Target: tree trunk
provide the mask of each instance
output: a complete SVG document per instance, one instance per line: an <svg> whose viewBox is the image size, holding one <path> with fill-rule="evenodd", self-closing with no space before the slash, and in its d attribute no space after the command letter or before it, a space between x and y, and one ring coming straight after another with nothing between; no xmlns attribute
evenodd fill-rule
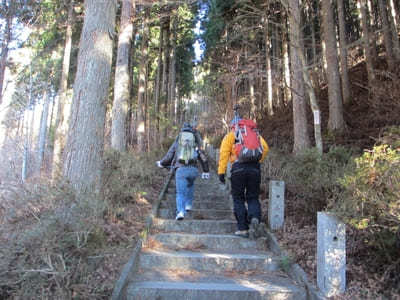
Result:
<svg viewBox="0 0 400 300"><path fill-rule="evenodd" d="M302 67L303 76L309 96L310 102L310 106L313 112L314 124L314 136L317 149L319 153L323 153L323 146L321 130L321 122L320 111L319 107L313 86L307 69L306 60L304 56L304 53L297 49L298 55L301 61Z"/></svg>
<svg viewBox="0 0 400 300"><path fill-rule="evenodd" d="M363 48L367 68L368 76L368 80L370 84L375 78L372 54L370 44L369 42L370 38L367 14L366 0L359 0L357 1L357 5L359 12L359 16L362 29Z"/></svg>
<svg viewBox="0 0 400 300"><path fill-rule="evenodd" d="M130 71L129 66L131 47L131 43L133 36L133 18L135 11L135 5L134 0L122 0L122 6L120 32L118 40L118 48L115 72L114 93L114 99L112 113L111 143L111 147L119 151L126 151L127 141L127 136L126 123L127 119L130 95Z"/></svg>
<svg viewBox="0 0 400 300"><path fill-rule="evenodd" d="M73 16L74 0L71 0L69 6L66 33L62 71L60 83L58 106L55 124L54 146L52 168L52 177L53 179L62 173L62 158L65 145L65 142L69 124L69 119L71 108L71 103L68 99L67 91L68 85L68 80L70 64L72 41L72 32Z"/></svg>
<svg viewBox="0 0 400 300"><path fill-rule="evenodd" d="M255 93L255 90L254 85L255 87L254 79L254 75L252 72L249 76L249 85L250 103L251 104L250 111L250 118L254 120L256 120L257 109Z"/></svg>
<svg viewBox="0 0 400 300"><path fill-rule="evenodd" d="M390 0L390 12L392 12L388 15L390 23L392 35L392 40L393 50L395 57L397 61L400 61L400 44L398 35L399 27L399 21L398 19L399 17L396 11L393 0Z"/></svg>
<svg viewBox="0 0 400 300"><path fill-rule="evenodd" d="M324 49L327 66L328 93L329 101L329 115L328 128L333 131L344 132L345 126L343 116L343 103L341 91L341 86L337 50L337 44L334 19L333 16L333 12L331 0L322 0L322 13L323 35L325 43Z"/></svg>
<svg viewBox="0 0 400 300"><path fill-rule="evenodd" d="M396 12L396 9L394 4L394 0L389 0L390 10L391 13L389 14L391 15L393 19L393 23L395 28L395 31L396 33L398 29L399 31L400 21L400 17L398 12Z"/></svg>
<svg viewBox="0 0 400 300"><path fill-rule="evenodd" d="M46 91L44 96L43 97L43 109L40 122L39 138L38 145L37 172L40 173L42 168L45 150L45 147L47 135L48 119L49 109L50 95L49 97L50 92Z"/></svg>
<svg viewBox="0 0 400 300"><path fill-rule="evenodd" d="M266 21L265 34L264 32L265 44L265 49L266 65L267 85L267 103L268 113L271 117L274 114L273 109L273 101L272 97L273 93L272 88L272 79L271 58L271 43L269 35L269 30L268 21Z"/></svg>
<svg viewBox="0 0 400 300"><path fill-rule="evenodd" d="M290 72L289 55L289 48L288 43L287 32L286 30L282 30L282 36L283 34L282 43L283 60L284 68L283 67L284 75L284 92L285 100L286 104L290 103L292 99L291 90L291 76Z"/></svg>
<svg viewBox="0 0 400 300"><path fill-rule="evenodd" d="M282 105L282 101L281 84L282 80L281 75L282 74L281 69L281 56L279 40L279 27L274 25L273 29L275 42L273 42L273 46L272 49L273 49L272 58L274 58L275 62L273 65L273 69L275 73L275 79L273 82L276 84L273 84L275 92L274 91L275 99L275 106L277 107L281 107Z"/></svg>
<svg viewBox="0 0 400 300"><path fill-rule="evenodd" d="M386 58L389 69L389 70L393 71L396 66L395 65L395 61L396 61L392 46L392 36L388 19L387 9L386 2L383 0L378 0L379 7L381 18L384 35L384 41L386 53Z"/></svg>
<svg viewBox="0 0 400 300"><path fill-rule="evenodd" d="M177 103L175 90L176 88L176 49L177 33L178 17L176 14L173 18L172 25L172 37L170 55L169 78L169 90L168 97L169 95L168 103L170 103L170 112L169 117L170 115L170 121L176 121L176 109Z"/></svg>
<svg viewBox="0 0 400 300"><path fill-rule="evenodd" d="M160 126L159 128L160 114L160 103L161 81L161 77L163 65L162 59L163 39L163 34L162 25L160 22L160 36L159 40L158 59L158 65L157 70L156 81L154 87L154 102L155 106L156 124L156 132L155 134L158 139L159 136L159 132Z"/></svg>
<svg viewBox="0 0 400 300"><path fill-rule="evenodd" d="M168 90L169 82L169 69L170 63L169 65L170 53L170 19L168 16L164 22L164 36L163 34L164 40L163 44L164 48L163 73L162 80L162 93L161 93L164 100L164 110L163 112L165 117L168 116L168 105L170 105L168 102L168 97L169 97L168 93L169 89ZM165 130L165 134L166 136L166 132Z"/></svg>
<svg viewBox="0 0 400 300"><path fill-rule="evenodd" d="M344 9L343 0L337 0L337 4L339 24L340 56L341 79L342 87L343 103L349 103L351 95L350 92L350 84L348 72L347 59L347 42L346 25L344 13Z"/></svg>
<svg viewBox="0 0 400 300"><path fill-rule="evenodd" d="M376 43L377 37L375 33L376 29L376 23L374 11L374 7L372 4L371 0L366 0L367 2L367 6L369 14L368 23L369 28L371 29L370 32L370 38L369 42L371 51L372 61L372 62L375 67L378 56L377 51L377 45Z"/></svg>
<svg viewBox="0 0 400 300"><path fill-rule="evenodd" d="M13 18L10 13L6 17L6 19L1 47L0 69L0 104L2 103L3 91L4 85L3 87L5 76L5 71L7 63L9 50L9 44L12 38L12 26ZM6 8L6 2L7 1L3 0L3 6L5 10Z"/></svg>
<svg viewBox="0 0 400 300"><path fill-rule="evenodd" d="M64 175L75 189L79 196L99 195L101 191L104 143L104 134L106 103L108 99L113 48L113 38L115 27L116 1L112 0L99 1L95 0L85 0L85 17L80 42L78 58L78 64L74 88L73 104L66 148L66 155L64 167Z"/></svg>
<svg viewBox="0 0 400 300"><path fill-rule="evenodd" d="M23 155L22 162L21 177L21 181L24 182L27 180L28 176L28 170L30 158L29 156L30 150L29 136L30 136L29 132L30 122L31 124L30 119L32 115L30 108L26 108L24 112L23 123L24 142Z"/></svg>
<svg viewBox="0 0 400 300"><path fill-rule="evenodd" d="M307 126L306 109L306 104L304 94L304 84L301 61L296 50L296 48L300 50L300 38L301 34L300 27L300 12L298 0L289 0L289 18L291 50L290 49L291 67L292 72L291 83L292 90L293 114L294 136L294 143L293 152L297 154L310 147L310 143Z"/></svg>
<svg viewBox="0 0 400 300"><path fill-rule="evenodd" d="M142 41L138 74L139 74L138 92L137 111L137 141L138 149L141 153L145 151L145 136L146 138L145 129L145 107L146 85L146 72L148 56L148 29L148 11L146 11L145 16L142 35Z"/></svg>

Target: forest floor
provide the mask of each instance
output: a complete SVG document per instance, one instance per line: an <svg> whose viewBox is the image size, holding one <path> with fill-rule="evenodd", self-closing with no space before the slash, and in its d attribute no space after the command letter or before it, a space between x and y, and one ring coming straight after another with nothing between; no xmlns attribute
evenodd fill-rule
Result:
<svg viewBox="0 0 400 300"><path fill-rule="evenodd" d="M400 67L397 73L391 75L398 80L387 80L384 75L380 76L380 81L372 88L366 87L367 73L363 62L350 69L350 79L352 86L352 97L350 103L344 104L344 117L346 125L346 131L341 135L330 135L326 131L329 114L327 87L317 91L320 104L324 145L324 151L328 150L331 145L339 145L353 149L355 153L361 153L367 149L371 149L379 139L384 129L390 126L399 126L400 105L398 99L400 99ZM400 264L400 252L398 256L399 260L391 264L384 265L380 264L380 253L368 245L368 233L347 226L346 239L347 262L346 277L347 285L345 294L334 298L335 300L364 299L400 299L400 283L395 279L394 284L387 284L388 278L398 278L397 274ZM285 201L285 224L283 229L275 232L280 244L292 255L292 259L302 267L308 275L309 280L316 284L316 264L317 230L315 217L299 214L299 198L288 192ZM269 145L282 151L291 152L293 141L293 115L290 106L275 111L275 115L261 121L262 135L267 138ZM312 112L308 110L309 133L313 132ZM267 199L262 199L263 206L267 208ZM384 67L385 63L383 60L380 65ZM311 142L314 143L313 138L310 133Z"/></svg>

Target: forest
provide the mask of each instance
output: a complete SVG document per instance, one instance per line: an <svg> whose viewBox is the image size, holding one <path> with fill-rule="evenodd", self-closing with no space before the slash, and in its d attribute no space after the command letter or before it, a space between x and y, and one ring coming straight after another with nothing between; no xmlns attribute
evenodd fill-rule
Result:
<svg viewBox="0 0 400 300"><path fill-rule="evenodd" d="M141 236L146 219L166 177L156 166L156 161L165 154L185 121L194 124L203 137L205 146L219 147L234 115L233 106L239 104L241 116L255 120L271 150L262 167L261 202L266 207L269 180L284 180L286 185L285 228L275 233L281 243L312 280L316 277L316 216L318 211L330 211L346 223L347 273L347 289L345 294L335 299L399 299L400 288L400 2L394 0L105 0L0 0L0 261L0 299L109 299L121 269L128 259L133 245Z"/></svg>

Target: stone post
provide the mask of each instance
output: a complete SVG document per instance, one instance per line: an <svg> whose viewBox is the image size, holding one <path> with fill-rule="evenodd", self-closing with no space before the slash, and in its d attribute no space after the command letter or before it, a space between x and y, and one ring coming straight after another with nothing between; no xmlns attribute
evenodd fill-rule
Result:
<svg viewBox="0 0 400 300"><path fill-rule="evenodd" d="M345 224L339 221L334 215L323 212L317 212L317 281L318 287L325 296L328 297L334 296L344 292L346 285L346 249L345 232L346 234Z"/></svg>
<svg viewBox="0 0 400 300"><path fill-rule="evenodd" d="M278 229L282 227L284 223L284 196L285 186L284 181L272 181L272 179L269 183L269 191L268 214L268 221L270 229L273 230Z"/></svg>
<svg viewBox="0 0 400 300"><path fill-rule="evenodd" d="M216 165L218 166L219 158L219 154L220 152L218 148L216 151L216 156L215 157L216 161Z"/></svg>

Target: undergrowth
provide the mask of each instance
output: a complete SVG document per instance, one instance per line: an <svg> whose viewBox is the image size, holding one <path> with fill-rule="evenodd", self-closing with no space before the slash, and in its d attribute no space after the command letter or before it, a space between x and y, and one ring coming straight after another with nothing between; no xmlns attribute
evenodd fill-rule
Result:
<svg viewBox="0 0 400 300"><path fill-rule="evenodd" d="M280 153L272 150L267 161L263 166L263 182L268 182L268 179L285 181L286 191L286 211L300 228L316 224L316 216L318 211L329 211L333 212L348 225L347 250L348 260L353 266L348 270L350 278L355 278L355 273L366 268L374 275L379 286L375 289L384 295L400 293L400 236L400 127L393 126L385 129L377 140L375 146L361 153L355 153L345 147L332 147L327 153L321 154L314 150L307 151L300 155L292 155ZM355 268L361 264L361 269Z"/></svg>
<svg viewBox="0 0 400 300"><path fill-rule="evenodd" d="M116 152L109 152L105 154L104 175L104 199L87 198L79 200L72 189L66 184L61 182L53 184L44 178L35 178L24 184L11 180L4 180L0 186L0 225L0 299L14 298L25 299L109 299L121 266L115 263L117 254L134 245L139 233L144 227L144 221L151 207L151 199L154 199L162 179L154 163L156 159L155 155L140 155L132 153L121 154Z"/></svg>

